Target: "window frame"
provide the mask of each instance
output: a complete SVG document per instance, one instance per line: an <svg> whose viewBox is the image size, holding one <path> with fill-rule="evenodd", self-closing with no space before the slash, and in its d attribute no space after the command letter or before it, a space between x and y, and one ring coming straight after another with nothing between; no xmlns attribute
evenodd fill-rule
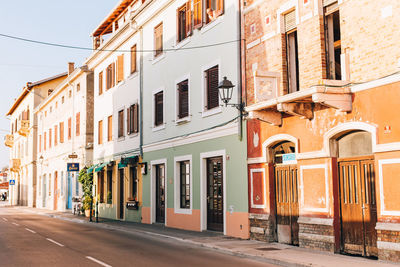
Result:
<svg viewBox="0 0 400 267"><path fill-rule="evenodd" d="M98 75L98 88L99 92L98 90L99 93L98 94L99 96L103 94L103 71L100 71Z"/></svg>
<svg viewBox="0 0 400 267"><path fill-rule="evenodd" d="M132 45L130 53L131 63L131 71L130 73L132 74L136 72L137 72L137 44L135 43L136 44Z"/></svg>
<svg viewBox="0 0 400 267"><path fill-rule="evenodd" d="M99 120L98 123L98 144L101 145L103 144L103 129L104 131L103 127L104 129L103 124L103 120Z"/></svg>
<svg viewBox="0 0 400 267"><path fill-rule="evenodd" d="M124 112L125 108L123 108L118 111L118 139L125 137L125 131L124 122L125 117Z"/></svg>
<svg viewBox="0 0 400 267"><path fill-rule="evenodd" d="M156 58L164 54L163 45L163 35L164 26L163 28L163 23L162 21L154 27L153 35L154 41L154 51L153 58ZM158 49L157 44L157 31L160 26L161 28L161 41L160 45L161 45L160 49Z"/></svg>
<svg viewBox="0 0 400 267"><path fill-rule="evenodd" d="M191 97L190 88L190 74L187 74L176 80L175 83L176 90L175 94L175 103L176 101L175 110L175 123L179 123L192 120L191 119L191 114L190 110L191 108L190 95ZM188 91L187 94L188 107L187 116L184 117L180 117L180 98L179 85L187 80Z"/></svg>
<svg viewBox="0 0 400 267"><path fill-rule="evenodd" d="M153 120L153 131L157 131L165 128L165 120L166 122L165 113L165 92L164 88L153 92L152 106L153 106L152 110ZM156 95L162 93L163 97L162 99L163 101L163 107L162 111L163 117L162 123L158 124L156 124Z"/></svg>
<svg viewBox="0 0 400 267"><path fill-rule="evenodd" d="M174 158L174 212L180 214L192 214L193 206L193 170L192 172L193 166L192 155L190 154L191 155L186 155L175 157ZM189 164L189 173L190 177L189 179L190 183L189 187L190 195L190 203L189 208L181 208L181 204L180 200L181 194L181 175L180 170L181 162L188 162Z"/></svg>
<svg viewBox="0 0 400 267"><path fill-rule="evenodd" d="M107 140L108 142L112 142L113 140L113 115L111 115L107 117Z"/></svg>
<svg viewBox="0 0 400 267"><path fill-rule="evenodd" d="M139 132L139 105L136 101L136 103L132 104L126 109L127 113L127 135L131 135L136 134ZM136 111L136 117L135 114L135 109ZM135 123L136 125L136 130L135 127Z"/></svg>

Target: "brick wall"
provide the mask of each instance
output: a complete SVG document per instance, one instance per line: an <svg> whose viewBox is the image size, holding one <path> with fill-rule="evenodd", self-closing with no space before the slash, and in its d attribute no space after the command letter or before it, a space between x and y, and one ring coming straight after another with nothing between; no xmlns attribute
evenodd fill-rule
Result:
<svg viewBox="0 0 400 267"><path fill-rule="evenodd" d="M326 225L310 224L299 223L299 245L300 247L316 249L324 251L334 252L334 230L333 226Z"/></svg>

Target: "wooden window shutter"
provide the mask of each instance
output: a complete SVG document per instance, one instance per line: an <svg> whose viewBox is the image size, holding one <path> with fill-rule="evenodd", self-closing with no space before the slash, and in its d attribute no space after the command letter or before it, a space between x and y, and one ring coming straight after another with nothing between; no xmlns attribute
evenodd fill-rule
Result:
<svg viewBox="0 0 400 267"><path fill-rule="evenodd" d="M138 104L135 104L133 107L133 117L132 115L133 119L133 131L134 133L138 133Z"/></svg>
<svg viewBox="0 0 400 267"><path fill-rule="evenodd" d="M123 81L124 77L124 55L122 54L117 57L117 83L120 83L118 82Z"/></svg>
<svg viewBox="0 0 400 267"><path fill-rule="evenodd" d="M162 124L163 122L163 92L158 92L160 93L155 94L155 126L158 126Z"/></svg>
<svg viewBox="0 0 400 267"><path fill-rule="evenodd" d="M46 132L44 132L44 150L46 150L46 145L47 139Z"/></svg>
<svg viewBox="0 0 400 267"><path fill-rule="evenodd" d="M80 115L79 111L76 115L76 136L79 136L80 134Z"/></svg>
<svg viewBox="0 0 400 267"><path fill-rule="evenodd" d="M99 75L99 81L98 79L99 85L98 85L99 87L99 94L100 96L103 92L103 72L100 72Z"/></svg>
<svg viewBox="0 0 400 267"><path fill-rule="evenodd" d="M112 115L108 117L108 139L107 139L108 141L112 141L112 131L113 133L112 128Z"/></svg>
<svg viewBox="0 0 400 267"><path fill-rule="evenodd" d="M116 74L116 70L115 63L114 61L111 65L111 87L114 87L115 86Z"/></svg>
<svg viewBox="0 0 400 267"><path fill-rule="evenodd" d="M132 45L131 52L131 73L137 72L136 71L136 63L137 59L136 54L136 43L133 47Z"/></svg>
<svg viewBox="0 0 400 267"><path fill-rule="evenodd" d="M179 111L178 118L183 118L188 116L188 110L189 106L188 99L188 82L189 81L185 80L178 85L178 92L179 98L178 96L179 104Z"/></svg>
<svg viewBox="0 0 400 267"><path fill-rule="evenodd" d="M41 152L42 148L42 137L43 136L39 135L39 154Z"/></svg>
<svg viewBox="0 0 400 267"><path fill-rule="evenodd" d="M292 11L284 15L285 28L285 32L286 32L290 31L296 28L296 15L295 10Z"/></svg>
<svg viewBox="0 0 400 267"><path fill-rule="evenodd" d="M120 137L124 136L124 110L122 110L118 112L118 137Z"/></svg>
<svg viewBox="0 0 400 267"><path fill-rule="evenodd" d="M163 52L163 25L161 22L159 25L155 27L154 31L155 39L155 56L157 56Z"/></svg>
<svg viewBox="0 0 400 267"><path fill-rule="evenodd" d="M218 74L219 76L218 70L218 66L216 66L206 71L207 79L207 109L211 109L219 106L219 100L218 98L219 96L218 87Z"/></svg>
<svg viewBox="0 0 400 267"><path fill-rule="evenodd" d="M216 2L216 13L215 15L216 17L222 15L224 11L224 0L215 0Z"/></svg>
<svg viewBox="0 0 400 267"><path fill-rule="evenodd" d="M60 143L64 143L64 122L60 122L60 128L59 126L60 136Z"/></svg>
<svg viewBox="0 0 400 267"><path fill-rule="evenodd" d="M194 13L193 11L194 23L193 21L194 28L198 28L202 27L203 23L203 17L202 15L203 11L202 4L203 4L202 0L194 0Z"/></svg>
<svg viewBox="0 0 400 267"><path fill-rule="evenodd" d="M52 146L52 129L49 129L49 148L53 147Z"/></svg>
<svg viewBox="0 0 400 267"><path fill-rule="evenodd" d="M98 144L102 144L103 140L103 122L101 119L98 123Z"/></svg>
<svg viewBox="0 0 400 267"><path fill-rule="evenodd" d="M127 115L127 134L131 134L131 120L130 107L126 109Z"/></svg>
<svg viewBox="0 0 400 267"><path fill-rule="evenodd" d="M68 120L68 140L70 140L72 136L72 120L70 117Z"/></svg>
<svg viewBox="0 0 400 267"><path fill-rule="evenodd" d="M57 146L58 142L58 127L56 124L54 127L54 145Z"/></svg>
<svg viewBox="0 0 400 267"><path fill-rule="evenodd" d="M186 4L186 21L185 19L186 25L185 24L186 29L186 36L190 36L192 33L192 21L191 4L191 0L189 0Z"/></svg>

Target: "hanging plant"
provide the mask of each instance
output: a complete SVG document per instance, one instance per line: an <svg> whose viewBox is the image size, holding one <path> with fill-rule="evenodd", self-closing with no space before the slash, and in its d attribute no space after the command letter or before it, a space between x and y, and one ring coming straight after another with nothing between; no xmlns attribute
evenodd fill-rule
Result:
<svg viewBox="0 0 400 267"><path fill-rule="evenodd" d="M93 173L87 173L87 167L84 167L79 173L78 177L78 181L82 184L83 196L83 209L86 210L90 210L90 206L93 200L92 192L93 186Z"/></svg>

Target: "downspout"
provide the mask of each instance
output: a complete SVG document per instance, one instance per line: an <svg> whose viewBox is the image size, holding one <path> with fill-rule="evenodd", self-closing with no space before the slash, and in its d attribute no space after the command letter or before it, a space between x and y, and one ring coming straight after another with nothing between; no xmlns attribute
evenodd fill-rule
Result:
<svg viewBox="0 0 400 267"><path fill-rule="evenodd" d="M238 128L239 126L238 133L238 137L241 142L243 138L243 109L245 105L246 102L243 101L243 90L242 85L244 84L242 77L242 63L243 65L242 56L242 19L241 4L241 0L238 0L238 38L239 42L238 49L238 54L239 58L238 67L238 102L241 107L239 111L239 121Z"/></svg>
<svg viewBox="0 0 400 267"><path fill-rule="evenodd" d="M140 55L140 90L139 109L139 128L140 134L139 132L140 140L140 156L143 160L143 52L141 52ZM140 49L143 50L143 30L142 26L139 27L140 37Z"/></svg>

